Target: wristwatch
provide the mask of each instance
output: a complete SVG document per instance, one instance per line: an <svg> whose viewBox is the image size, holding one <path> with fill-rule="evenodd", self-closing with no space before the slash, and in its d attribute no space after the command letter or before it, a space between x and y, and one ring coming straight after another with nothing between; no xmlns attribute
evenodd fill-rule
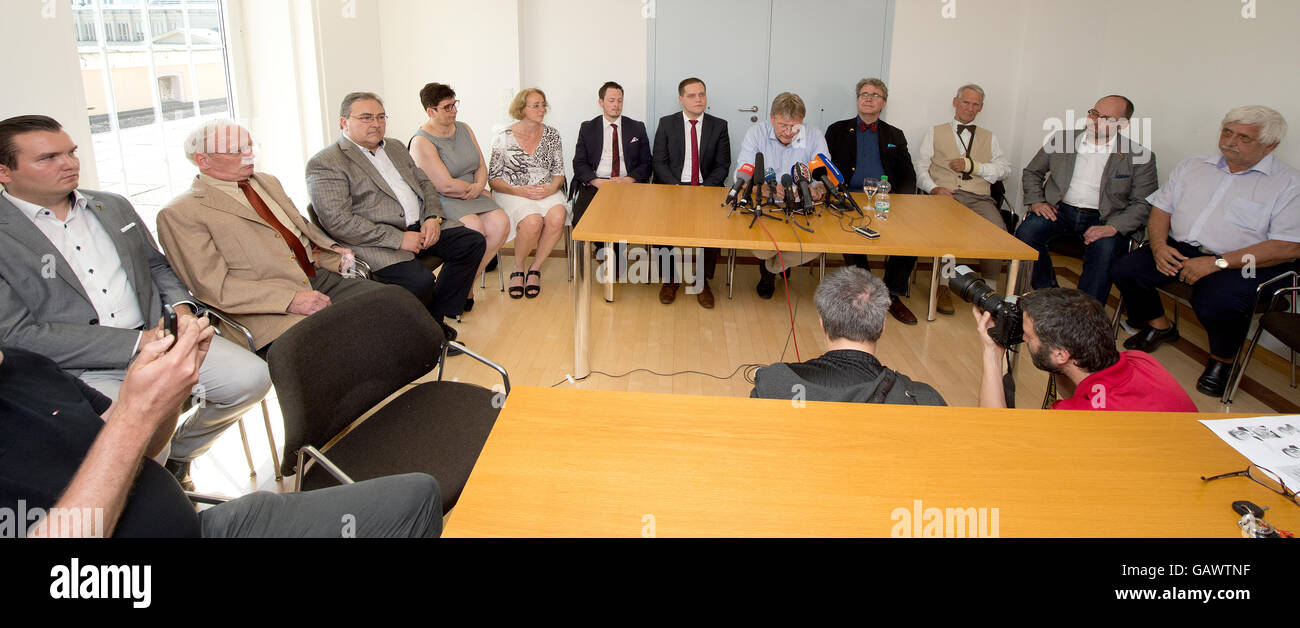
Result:
<svg viewBox="0 0 1300 628"><path fill-rule="evenodd" d="M1223 270L1227 270L1229 265L1227 260L1221 256L1215 256L1214 264L1218 269Z"/></svg>

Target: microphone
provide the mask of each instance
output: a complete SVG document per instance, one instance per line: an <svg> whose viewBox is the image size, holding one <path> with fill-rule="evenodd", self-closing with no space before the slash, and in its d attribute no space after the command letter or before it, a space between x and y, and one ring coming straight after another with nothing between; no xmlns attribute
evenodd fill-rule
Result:
<svg viewBox="0 0 1300 628"><path fill-rule="evenodd" d="M836 167L831 159L824 154L817 154L808 166L814 170L819 167L825 167L827 171L827 175L835 187L845 184L847 184L840 170Z"/></svg>
<svg viewBox="0 0 1300 628"><path fill-rule="evenodd" d="M769 167L766 171L764 178L764 182L768 187L769 193L772 195L766 200L774 205L776 200L775 195L775 188L777 184L777 181L774 169Z"/></svg>
<svg viewBox="0 0 1300 628"><path fill-rule="evenodd" d="M742 188L752 183L753 165L746 163L739 168L736 174L735 181L729 191L723 205L729 204L735 205ZM748 197L748 191L744 194Z"/></svg>
<svg viewBox="0 0 1300 628"><path fill-rule="evenodd" d="M757 174L759 181L755 182L754 186L757 190L758 202L754 203L754 207L761 206L763 201L762 196L762 185L765 172L764 156L762 152L756 152L753 163L753 172ZM750 199L750 189L748 186L745 191L745 198Z"/></svg>
<svg viewBox="0 0 1300 628"><path fill-rule="evenodd" d="M793 181L798 187L800 200L802 208L806 211L813 208L812 192L809 183L809 169L807 164L797 163L792 168Z"/></svg>
<svg viewBox="0 0 1300 628"><path fill-rule="evenodd" d="M784 189L784 197L783 202L784 208L787 212L791 211L798 202L796 188L792 180L791 174L782 174L781 183Z"/></svg>

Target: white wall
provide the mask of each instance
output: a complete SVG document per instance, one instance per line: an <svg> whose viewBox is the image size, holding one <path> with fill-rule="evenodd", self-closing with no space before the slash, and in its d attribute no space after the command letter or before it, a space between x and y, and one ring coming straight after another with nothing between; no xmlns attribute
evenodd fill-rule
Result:
<svg viewBox="0 0 1300 628"><path fill-rule="evenodd" d="M428 118L419 100L419 90L429 82L450 84L461 102L457 119L471 127L487 160L496 128L502 128L508 122L507 107L519 87L520 65L517 0L478 0L474 2L451 0L386 0L380 4L378 25L383 59L382 74L374 67L369 75L381 77L386 111L389 115L388 135L406 142Z"/></svg>
<svg viewBox="0 0 1300 628"><path fill-rule="evenodd" d="M80 187L98 188L98 177L85 97L82 86L80 62L76 52L72 11L66 2L51 3L5 0L0 7L4 17L0 21L0 41L4 42L7 60L0 67L0 89L5 93L0 102L0 119L29 114L43 114L58 120L78 145L81 162Z"/></svg>
<svg viewBox="0 0 1300 628"><path fill-rule="evenodd" d="M519 0L520 41L522 86L538 87L545 91L551 107L545 122L558 130L563 140L567 173L572 177L571 161L580 124L600 114L597 91L604 82L612 80L626 88L623 115L646 122L646 102L649 89L647 75L647 27L640 0Z"/></svg>
<svg viewBox="0 0 1300 628"><path fill-rule="evenodd" d="M944 3L915 0L898 0L894 24L891 99L884 117L918 142L926 127L950 119L953 90L967 81L981 84L989 94L979 123L995 131L1017 170L1008 182L1008 192L1019 198L1019 170L1042 144L1048 118L1066 119L1068 109L1079 119L1101 96L1119 92L1136 102L1135 117L1152 121L1144 142L1156 152L1161 179L1182 158L1215 151L1219 119L1234 106L1260 103L1281 111L1294 125L1300 125L1300 84L1292 80L1300 44L1293 32L1300 19L1300 3L1281 0L1256 0L1256 19L1242 18L1243 3L1214 0L1093 0L1086 4L1024 0L955 0L956 19L944 18ZM1300 144L1293 133L1275 153L1292 165L1300 164Z"/></svg>

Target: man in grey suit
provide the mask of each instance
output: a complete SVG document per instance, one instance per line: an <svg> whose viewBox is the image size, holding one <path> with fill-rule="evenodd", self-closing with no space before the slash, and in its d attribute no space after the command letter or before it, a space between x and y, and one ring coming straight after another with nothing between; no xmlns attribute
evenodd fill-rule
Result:
<svg viewBox="0 0 1300 628"><path fill-rule="evenodd" d="M892 299L889 290L881 279L863 269L850 265L826 276L815 292L814 300L826 341L827 353L803 363L778 363L756 370L751 398L787 399L797 403L808 400L942 406L947 404L933 387L913 380L884 366L874 355Z"/></svg>
<svg viewBox="0 0 1300 628"><path fill-rule="evenodd" d="M358 258L370 265L374 278L404 287L417 296L443 328L448 340L456 340L456 331L443 322L443 317L456 317L463 309L486 244L483 236L453 220L445 221L436 189L399 140L385 137L387 115L377 94L356 91L345 96L340 111L340 125L343 131L338 141L317 153L308 163L306 178L311 201L325 231L337 241L352 248ZM440 257L444 263L437 280L420 259L428 257Z"/></svg>
<svg viewBox="0 0 1300 628"><path fill-rule="evenodd" d="M1158 188L1155 154L1151 150L1120 134L1128 125L1134 109L1132 102L1124 96L1112 95L1101 98L1088 113L1085 130L1053 136L1024 169L1022 179L1024 202L1030 206L1030 212L1015 233L1017 237L1039 251L1039 258L1034 266L1031 282L1035 290L1058 285L1047 246L1058 235L1071 234L1082 238L1085 247L1083 266L1078 288L1105 304L1111 287L1110 268L1117 257L1127 251L1127 243L1132 233L1145 226L1150 210L1146 198Z"/></svg>
<svg viewBox="0 0 1300 628"><path fill-rule="evenodd" d="M0 121L0 181L5 188L0 200L0 324L0 343L42 354L112 399L116 399L128 365L142 347L166 333L153 325L161 318L164 304L172 305L180 317L191 316L194 300L158 250L146 225L126 199L112 193L78 190L79 166L75 143L53 118L31 115ZM158 456L185 485L191 461L204 453L224 430L267 393L271 382L266 364L255 355L227 341L214 341L195 388L199 409L176 430L169 449Z"/></svg>

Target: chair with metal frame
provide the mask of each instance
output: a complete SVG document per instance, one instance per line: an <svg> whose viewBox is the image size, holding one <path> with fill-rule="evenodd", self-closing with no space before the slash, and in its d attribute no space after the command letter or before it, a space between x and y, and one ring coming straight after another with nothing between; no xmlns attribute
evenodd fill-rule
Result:
<svg viewBox="0 0 1300 628"><path fill-rule="evenodd" d="M458 344L444 341L443 331L414 296L397 286L385 286L368 299L343 301L304 319L279 337L269 351L270 370L284 418L286 456L280 467L284 474L296 473L295 489L306 490L398 473L425 472L436 478L441 488L444 512L450 511L458 498L511 388L506 369ZM447 349L453 346L500 373L504 387L498 390L442 379ZM410 386L437 366L439 379Z"/></svg>
<svg viewBox="0 0 1300 628"><path fill-rule="evenodd" d="M1291 285L1275 289L1267 307L1255 325L1255 331L1249 343L1241 346L1229 377L1229 385L1220 401L1225 405L1230 405L1241 383L1262 333L1266 331L1283 343L1290 351L1290 387L1296 389L1296 352L1300 347L1300 303L1295 296L1290 297L1290 312L1286 312L1287 306L1278 302L1293 293L1300 293L1300 275L1295 271L1289 271L1262 284L1257 292L1257 298L1263 294L1264 287L1287 277L1291 277Z"/></svg>
<svg viewBox="0 0 1300 628"><path fill-rule="evenodd" d="M200 300L199 305L205 310L210 317L219 321L216 326L217 333L225 337L229 334L232 341L241 342L253 353L259 355L251 331L217 308ZM276 481L282 479L279 467L279 459L268 408L265 397L260 400L260 407L267 435ZM256 471L245 426L242 417L237 422L251 477L256 477Z"/></svg>

